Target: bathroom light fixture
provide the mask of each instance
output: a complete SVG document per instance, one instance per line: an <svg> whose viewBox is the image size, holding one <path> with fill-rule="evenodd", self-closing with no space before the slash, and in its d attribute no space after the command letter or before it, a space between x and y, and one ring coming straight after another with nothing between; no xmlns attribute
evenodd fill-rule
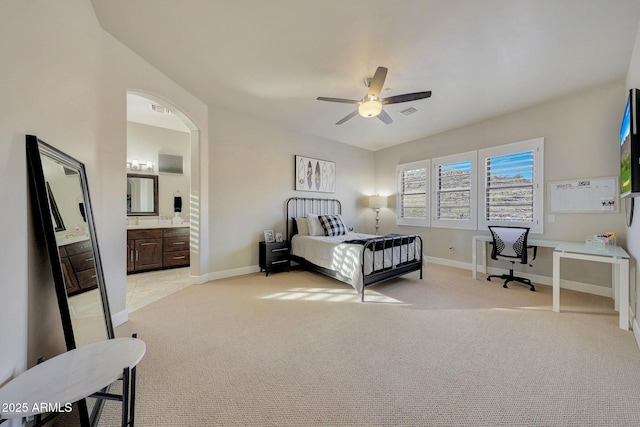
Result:
<svg viewBox="0 0 640 427"><path fill-rule="evenodd" d="M358 107L358 111L360 116L367 118L375 117L380 114L382 110L382 104L376 97L372 97L367 99L361 103Z"/></svg>
<svg viewBox="0 0 640 427"><path fill-rule="evenodd" d="M141 171L148 172L155 172L155 166L153 162L146 160L141 161L135 159L126 162L126 166L127 170Z"/></svg>
<svg viewBox="0 0 640 427"><path fill-rule="evenodd" d="M379 225L379 212L381 208L386 208L388 205L387 201L388 201L386 196L375 195L369 197L369 207L375 209L376 213L376 235L378 235Z"/></svg>

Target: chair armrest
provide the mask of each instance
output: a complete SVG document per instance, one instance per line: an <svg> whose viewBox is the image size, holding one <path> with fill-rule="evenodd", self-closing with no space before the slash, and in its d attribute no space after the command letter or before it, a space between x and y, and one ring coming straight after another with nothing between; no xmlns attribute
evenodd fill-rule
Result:
<svg viewBox="0 0 640 427"><path fill-rule="evenodd" d="M533 259L532 257L531 261L535 260L535 259L537 255L537 246L527 246L527 249L533 249Z"/></svg>

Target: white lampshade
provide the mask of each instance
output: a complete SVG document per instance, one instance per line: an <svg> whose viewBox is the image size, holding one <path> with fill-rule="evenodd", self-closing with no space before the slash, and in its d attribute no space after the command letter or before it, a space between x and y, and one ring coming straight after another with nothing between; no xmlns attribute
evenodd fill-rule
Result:
<svg viewBox="0 0 640 427"><path fill-rule="evenodd" d="M382 110L382 103L377 100L368 100L363 102L359 105L358 110L360 116L369 118L377 116Z"/></svg>
<svg viewBox="0 0 640 427"><path fill-rule="evenodd" d="M140 169L140 165L139 161L134 159L134 160L131 161L131 168L135 170L136 170Z"/></svg>
<svg viewBox="0 0 640 427"><path fill-rule="evenodd" d="M376 195L374 196L370 196L369 199L369 207L376 209L385 208L387 207L387 197L385 196Z"/></svg>

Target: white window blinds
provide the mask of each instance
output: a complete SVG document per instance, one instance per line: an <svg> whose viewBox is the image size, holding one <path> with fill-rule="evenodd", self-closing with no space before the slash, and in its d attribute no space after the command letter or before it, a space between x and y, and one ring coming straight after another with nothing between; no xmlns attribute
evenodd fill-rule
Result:
<svg viewBox="0 0 640 427"><path fill-rule="evenodd" d="M436 219L459 220L469 220L471 213L471 162L467 161L463 162L443 164L436 166Z"/></svg>
<svg viewBox="0 0 640 427"><path fill-rule="evenodd" d="M506 225L530 227L531 233L543 233L543 189L541 184L544 180L543 172L544 148L544 138L539 138L530 140L483 149L478 151L478 158L482 165L479 171L479 185L483 186L480 193L480 212L478 220L478 229L485 229L489 225Z"/></svg>
<svg viewBox="0 0 640 427"><path fill-rule="evenodd" d="M429 179L428 170L428 161L421 161L398 166L398 225L420 225L429 226L428 203Z"/></svg>
<svg viewBox="0 0 640 427"><path fill-rule="evenodd" d="M508 221L533 222L534 198L533 194L534 182L534 151L524 151L486 158L485 168L486 172L486 205L485 209L487 221Z"/></svg>

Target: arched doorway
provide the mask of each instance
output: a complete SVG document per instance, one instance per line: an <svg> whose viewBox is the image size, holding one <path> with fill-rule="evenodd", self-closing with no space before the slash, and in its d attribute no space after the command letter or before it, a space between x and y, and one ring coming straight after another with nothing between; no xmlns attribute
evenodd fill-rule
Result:
<svg viewBox="0 0 640 427"><path fill-rule="evenodd" d="M189 245L190 265L185 274L184 269L166 270L143 274L156 276L150 278L156 283L165 283L165 286L155 285L156 293L149 293L148 289L135 293L132 283L145 283L139 280L135 281L128 279L138 275L127 276L127 307L129 312L165 295L175 291L186 285L197 282L202 273L200 255L201 208L200 203L200 168L198 159L200 150L200 131L194 122L184 113L167 100L152 94L135 91L127 91L127 162L137 161L139 168L149 162L155 174L159 175L159 189L163 188L162 178L165 182L164 193L171 192L170 198L167 194L160 194L159 199L165 203L155 218L159 225L175 222L173 205L167 208L168 198L173 203L174 196L180 196L183 206L180 217L189 228L190 241ZM158 173L158 154L164 150L163 156L172 155L184 157L185 172L189 174L188 178ZM147 131L161 138L147 137L144 148L136 150L131 149L131 135L139 135ZM164 139L164 149L154 149L152 139ZM154 218L131 217L145 224L151 224ZM129 152L138 153L131 156L142 157L137 159L130 158ZM177 135L175 142L171 142L172 135ZM183 144L187 149L182 149Z"/></svg>

